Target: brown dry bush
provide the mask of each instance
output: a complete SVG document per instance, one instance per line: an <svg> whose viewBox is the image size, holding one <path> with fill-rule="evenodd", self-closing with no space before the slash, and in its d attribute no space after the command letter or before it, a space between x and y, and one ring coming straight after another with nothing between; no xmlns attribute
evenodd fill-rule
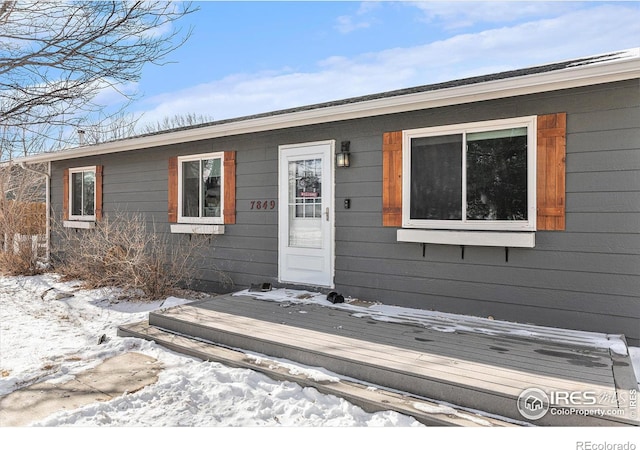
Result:
<svg viewBox="0 0 640 450"><path fill-rule="evenodd" d="M188 286L192 280L199 260L209 243L209 238L205 236L196 236L183 240L177 245L171 245L166 234L156 232L155 227L150 230L140 214L116 213L97 222L94 229L81 230L56 226L55 271L69 279L79 279L89 288L116 286L130 293L142 293L145 299L158 299L170 295L180 288Z"/></svg>
<svg viewBox="0 0 640 450"><path fill-rule="evenodd" d="M42 273L44 265L42 264L38 249L38 244L30 240L31 236L21 237L16 236L13 240L9 240L2 242L4 249L0 253L0 273L13 276L20 275L28 276L35 275Z"/></svg>
<svg viewBox="0 0 640 450"><path fill-rule="evenodd" d="M43 272L43 261L46 255L46 206L43 200L44 196L44 175L25 170L15 165L8 164L0 167L0 273L8 275L33 275Z"/></svg>

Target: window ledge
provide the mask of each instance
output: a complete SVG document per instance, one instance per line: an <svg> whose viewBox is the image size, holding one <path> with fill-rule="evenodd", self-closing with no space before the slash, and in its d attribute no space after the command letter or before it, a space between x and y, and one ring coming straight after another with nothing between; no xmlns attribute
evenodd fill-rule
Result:
<svg viewBox="0 0 640 450"><path fill-rule="evenodd" d="M94 221L71 220L67 220L63 221L63 227L67 228L86 229L91 229L95 228L96 225Z"/></svg>
<svg viewBox="0 0 640 450"><path fill-rule="evenodd" d="M407 229L397 229L397 241L404 242L411 242L437 244L480 246L510 247L535 248L535 232L492 231L464 231L442 230Z"/></svg>
<svg viewBox="0 0 640 450"><path fill-rule="evenodd" d="M224 225L197 224L171 224L171 233L194 234L208 234L213 235L220 234L224 234L225 230Z"/></svg>

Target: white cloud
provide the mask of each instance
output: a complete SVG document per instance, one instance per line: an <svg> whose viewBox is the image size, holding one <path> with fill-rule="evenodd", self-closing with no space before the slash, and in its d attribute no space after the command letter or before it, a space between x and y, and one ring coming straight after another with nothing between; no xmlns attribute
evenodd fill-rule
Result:
<svg viewBox="0 0 640 450"><path fill-rule="evenodd" d="M358 29L367 28L371 25L368 21L355 20L353 16L340 16L335 20L337 21L336 28L339 32L345 34L349 33Z"/></svg>
<svg viewBox="0 0 640 450"><path fill-rule="evenodd" d="M109 82L109 80L102 80L96 83L98 87L95 89L98 91L97 95L92 99L93 103L109 108L117 108L130 101L130 98L135 96L139 86L139 82L129 82L120 84L116 86Z"/></svg>
<svg viewBox="0 0 640 450"><path fill-rule="evenodd" d="M495 2L485 1L419 1L411 3L424 12L424 20L429 23L436 23L444 29L458 29L484 23L513 23L517 21L539 19L545 17L553 16L575 10L580 3L560 1L499 1Z"/></svg>
<svg viewBox="0 0 640 450"><path fill-rule="evenodd" d="M262 112L437 82L496 72L566 59L591 55L638 46L637 38L640 34L640 12L636 6L617 3L566 12L560 16L490 29L476 33L459 34L449 38L414 47L398 48L358 55L353 58L338 56L319 61L315 72L296 72L289 69L278 71L234 75L177 92L172 92L147 100L150 107L143 120L155 121L179 113L205 114L217 120Z"/></svg>
<svg viewBox="0 0 640 450"><path fill-rule="evenodd" d="M342 15L337 18L335 27L341 34L347 34L359 29L369 28L372 24L372 19L369 13L375 10L379 7L379 2L373 1L365 1L360 4L354 15Z"/></svg>

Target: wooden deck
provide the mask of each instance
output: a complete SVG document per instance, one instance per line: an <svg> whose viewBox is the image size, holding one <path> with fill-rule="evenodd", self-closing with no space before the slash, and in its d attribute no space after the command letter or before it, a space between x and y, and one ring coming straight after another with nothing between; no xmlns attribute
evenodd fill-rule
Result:
<svg viewBox="0 0 640 450"><path fill-rule="evenodd" d="M398 323L378 320L343 309L316 304L264 301L245 295L225 295L151 313L147 326L217 344L327 369L343 376L413 395L486 412L519 421L526 421L517 408L518 397L526 389L537 388L552 396L549 411L545 416L530 423L537 425L606 425L638 425L638 408L632 406L637 385L629 357L611 351L607 346L597 347L582 343L567 331L565 340L559 330L545 339L538 338L543 332L520 335L504 331L515 325L495 321L495 333L475 332L468 326L449 333L415 323ZM121 326L118 333L123 336L140 336L145 334L129 326ZM563 397L564 393L572 396L572 400Z"/></svg>

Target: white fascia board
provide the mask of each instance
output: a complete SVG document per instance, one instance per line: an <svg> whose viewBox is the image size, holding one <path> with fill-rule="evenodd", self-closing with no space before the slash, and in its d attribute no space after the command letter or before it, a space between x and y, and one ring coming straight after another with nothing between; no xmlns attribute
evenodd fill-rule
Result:
<svg viewBox="0 0 640 450"><path fill-rule="evenodd" d="M163 133L56 152L39 154L16 160L20 162L31 163L62 160L142 149L214 138L346 120L419 110L530 94L640 78L640 57L634 54L631 58L568 68L561 70L466 85L356 102L251 118L178 131Z"/></svg>

